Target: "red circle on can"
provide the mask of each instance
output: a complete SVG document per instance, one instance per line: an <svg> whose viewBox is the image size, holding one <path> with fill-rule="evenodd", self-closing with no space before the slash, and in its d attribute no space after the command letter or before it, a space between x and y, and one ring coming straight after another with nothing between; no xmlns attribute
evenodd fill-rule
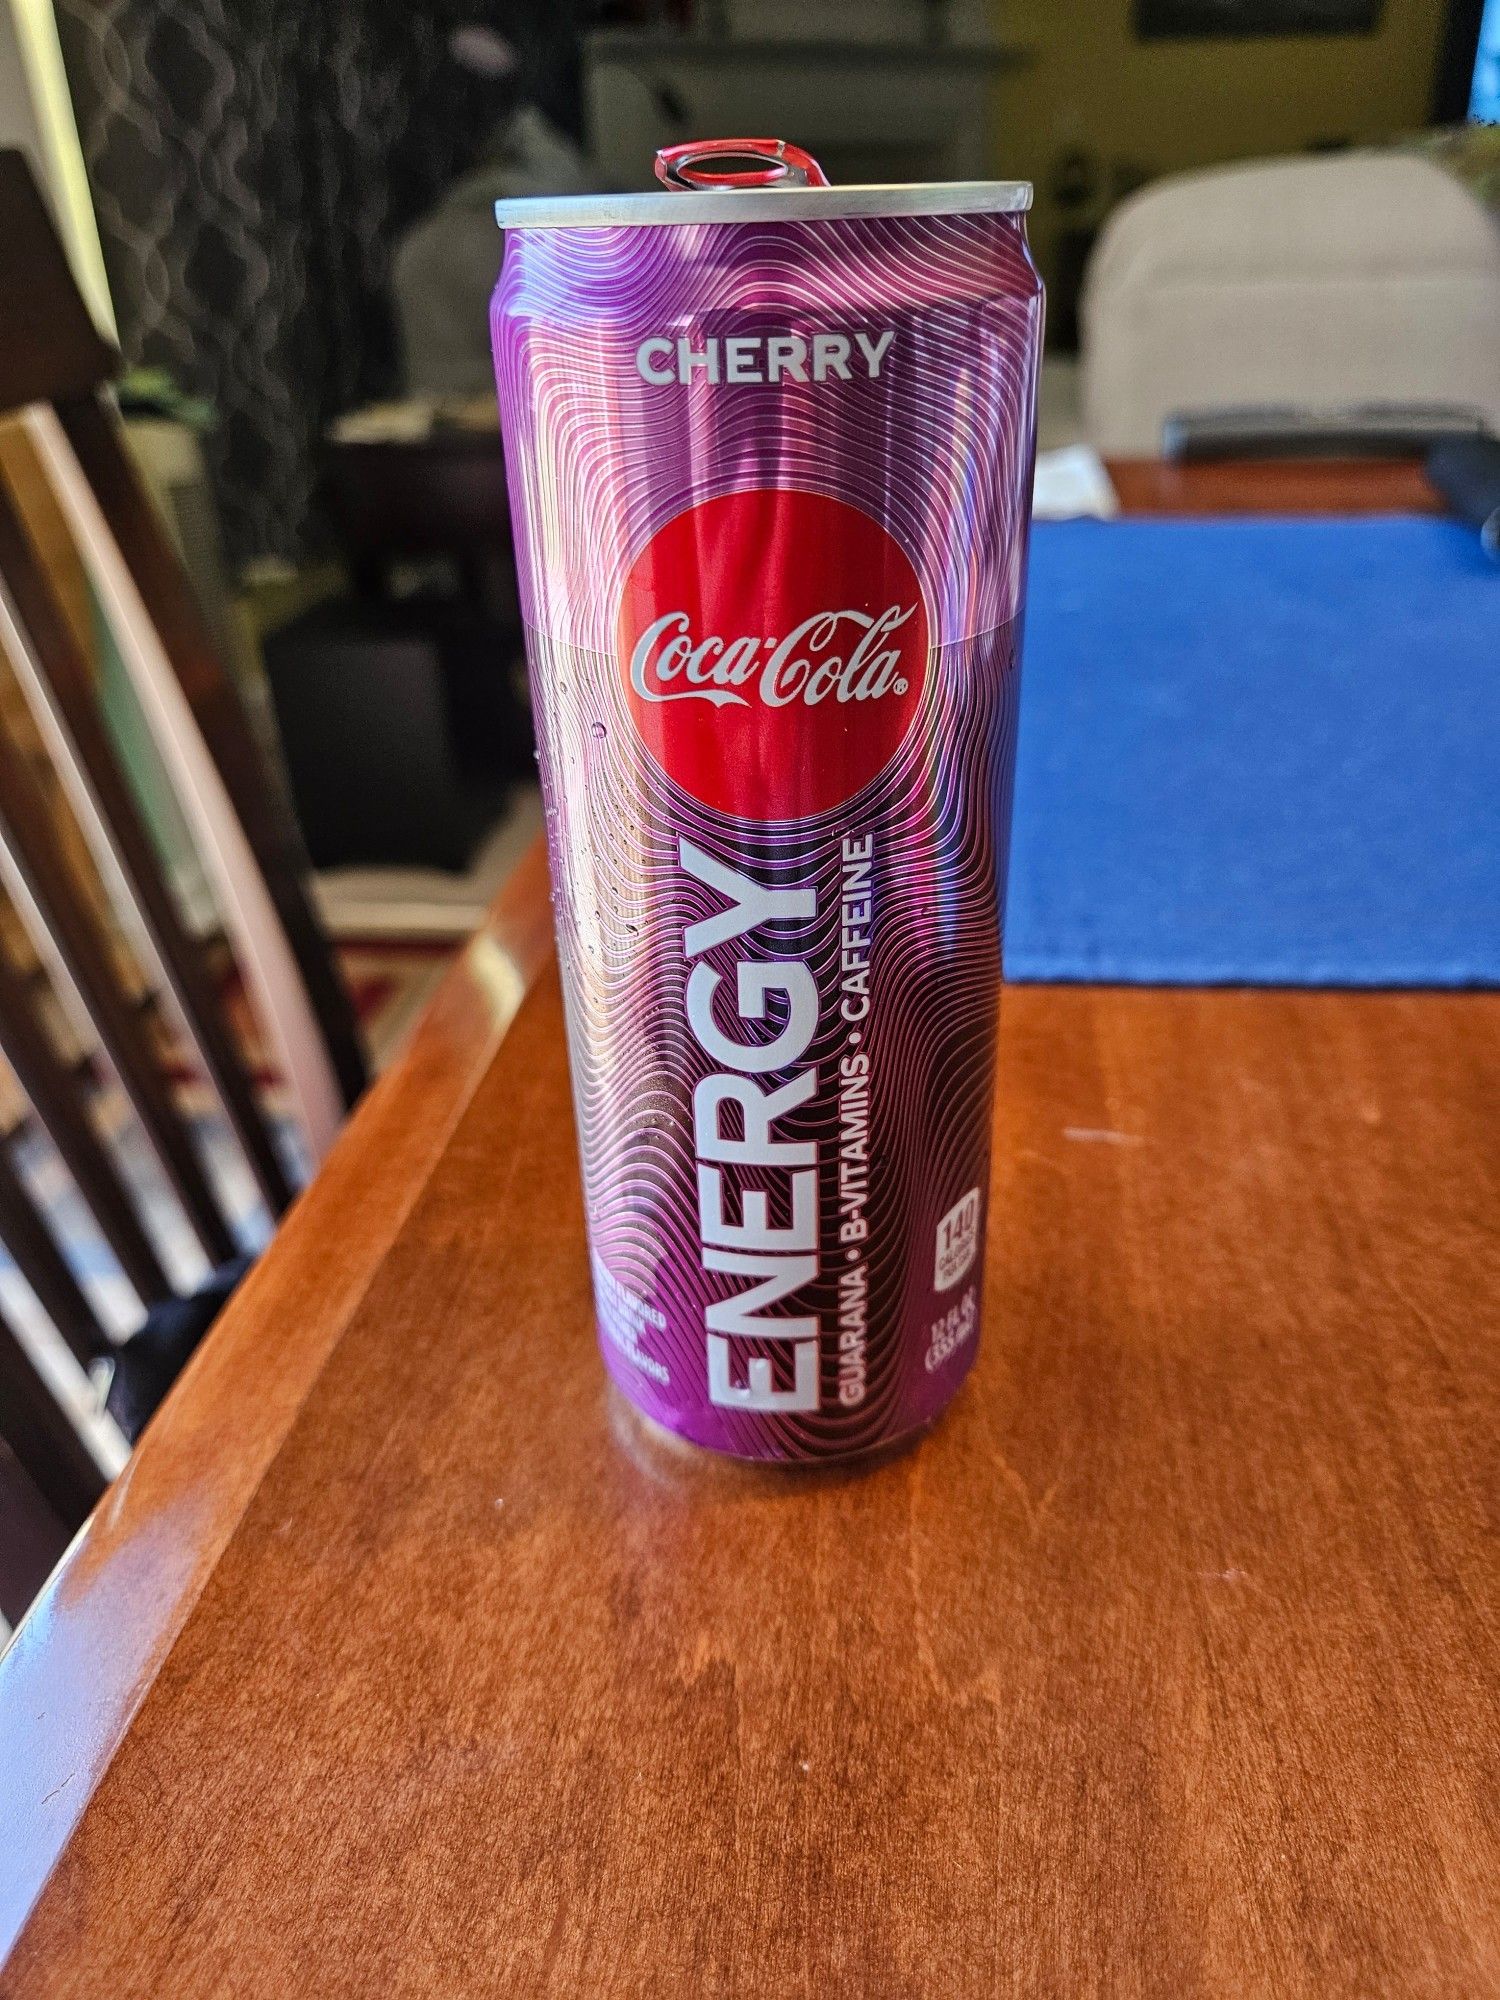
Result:
<svg viewBox="0 0 1500 2000"><path fill-rule="evenodd" d="M824 495L794 489L760 489L726 494L690 507L660 528L636 558L626 579L618 617L617 648L624 689L639 737L658 764L686 793L717 812L767 821L804 818L844 803L880 773L893 757L919 709L927 670L929 635L924 599L915 567L889 531L859 508Z"/></svg>

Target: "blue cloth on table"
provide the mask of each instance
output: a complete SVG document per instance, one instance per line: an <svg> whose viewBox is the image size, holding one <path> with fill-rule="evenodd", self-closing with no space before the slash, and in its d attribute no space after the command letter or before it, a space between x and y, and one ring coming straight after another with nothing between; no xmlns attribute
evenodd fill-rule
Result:
<svg viewBox="0 0 1500 2000"><path fill-rule="evenodd" d="M1431 518L1037 523L1033 536L1007 929L1007 975L1013 979L1196 983L1465 986L1500 982L1500 571L1482 555L1473 529Z"/></svg>

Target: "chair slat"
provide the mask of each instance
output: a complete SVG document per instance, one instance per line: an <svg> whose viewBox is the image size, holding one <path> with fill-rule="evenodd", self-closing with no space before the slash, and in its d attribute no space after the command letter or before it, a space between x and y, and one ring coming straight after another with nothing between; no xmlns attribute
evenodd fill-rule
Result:
<svg viewBox="0 0 1500 2000"><path fill-rule="evenodd" d="M0 1143L0 1237L35 1296L83 1366L112 1352L112 1345L94 1311L15 1168L6 1147Z"/></svg>
<svg viewBox="0 0 1500 2000"><path fill-rule="evenodd" d="M367 1079L354 1016L307 888L307 860L288 796L253 732L163 520L130 458L108 388L120 358L94 328L32 172L20 152L0 149L0 415L16 411L118 643L158 753L192 833L265 1032L300 1113L313 1159L325 1153ZM203 951L184 923L168 875L98 708L86 641L59 598L56 577L13 494L0 491L0 646L10 658L32 715L7 709L19 737L0 731L0 875L70 1013L86 1016L205 1252L221 1266L235 1249L231 1229L158 1061L152 1026L121 971L108 914L92 907L72 844L75 817L119 907L135 906L132 933L153 989L175 1003L273 1215L285 1208L292 1192ZM70 1062L50 1015L50 995L25 979L0 933L0 1048L130 1283L148 1306L173 1293L135 1191L96 1122L98 1107L82 1065ZM51 1392L51 1346L36 1359L0 1314L0 1505L15 1490L72 1530L106 1488L104 1436ZM149 1338L115 1351L5 1139L0 1139L0 1238L79 1361L114 1351L143 1362L137 1389L171 1374L176 1351ZM44 785L30 740L33 716L73 810L54 812L50 775ZM183 1339L201 1330L201 1318L177 1329ZM0 1560L0 1591L16 1580ZM132 1379L122 1362L114 1388Z"/></svg>
<svg viewBox="0 0 1500 2000"><path fill-rule="evenodd" d="M117 1169L79 1103L76 1084L39 1021L29 990L4 950L0 948L0 1047L40 1123L86 1202L100 1230L143 1305L169 1296L173 1288L139 1219Z"/></svg>
<svg viewBox="0 0 1500 2000"><path fill-rule="evenodd" d="M0 1434L45 1499L71 1531L80 1526L109 1483L65 1411L55 1398L10 1323L0 1313Z"/></svg>
<svg viewBox="0 0 1500 2000"><path fill-rule="evenodd" d="M205 1252L216 1265L233 1254L235 1245L156 1064L141 1017L119 990L112 965L56 846L56 836L41 789L22 756L0 734L0 840L15 876L39 917L38 948L55 951Z"/></svg>
<svg viewBox="0 0 1500 2000"><path fill-rule="evenodd" d="M4 637L7 595L15 615L14 665L44 729L51 735L58 766L74 797L85 832L109 853L123 875L168 987L274 1216L282 1214L293 1195L197 946L184 927L132 795L124 781L101 722L91 677L13 503L0 485L0 638Z"/></svg>
<svg viewBox="0 0 1500 2000"><path fill-rule="evenodd" d="M0 301L0 411L12 410L33 402L90 392L119 372L119 355L98 333L74 281L59 238L39 194L24 155L16 149L0 150Z"/></svg>
<svg viewBox="0 0 1500 2000"><path fill-rule="evenodd" d="M316 1017L346 1111L366 1087L367 1074L351 1007L305 885L311 869L286 792L256 743L237 690L217 654L188 579L124 445L117 417L92 396L58 403L57 416L129 570L183 692L264 879Z"/></svg>

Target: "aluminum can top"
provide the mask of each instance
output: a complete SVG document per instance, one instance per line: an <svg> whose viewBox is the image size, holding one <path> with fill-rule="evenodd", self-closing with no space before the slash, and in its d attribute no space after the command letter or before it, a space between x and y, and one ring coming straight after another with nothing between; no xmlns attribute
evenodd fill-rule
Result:
<svg viewBox="0 0 1500 2000"><path fill-rule="evenodd" d="M501 202L496 213L516 233L509 241L493 307L499 384L513 418L509 443L523 613L532 627L597 652L612 651L623 579L645 540L707 490L756 487L831 490L888 524L912 554L930 596L932 644L940 648L1008 623L1018 607L1025 545L1016 508L1029 483L1031 360L1041 289L1023 235L1027 188L1005 182L867 189L825 186L815 160L779 140L749 139L671 148L657 159L663 193ZM778 383L773 355L789 341L809 364ZM824 349L843 361L821 374Z"/></svg>
<svg viewBox="0 0 1500 2000"><path fill-rule="evenodd" d="M599 194L591 196L533 196L497 201L495 217L503 229L622 227L784 221L814 222L856 218L987 213L1025 213L1032 204L1032 185L1002 180L945 183L840 185L835 187L775 187L694 191L690 210L674 191Z"/></svg>

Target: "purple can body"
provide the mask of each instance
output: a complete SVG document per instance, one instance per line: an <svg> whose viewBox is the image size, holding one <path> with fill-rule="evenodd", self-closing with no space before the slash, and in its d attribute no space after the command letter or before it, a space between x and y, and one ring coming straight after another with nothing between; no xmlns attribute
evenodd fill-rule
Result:
<svg viewBox="0 0 1500 2000"><path fill-rule="evenodd" d="M644 221L511 214L493 315L496 367L539 744L601 1349L610 1375L640 1411L698 1444L758 1459L822 1460L868 1451L927 1424L956 1391L978 1349L1006 870L1042 303L1017 203L879 212L826 195L643 198Z"/></svg>

